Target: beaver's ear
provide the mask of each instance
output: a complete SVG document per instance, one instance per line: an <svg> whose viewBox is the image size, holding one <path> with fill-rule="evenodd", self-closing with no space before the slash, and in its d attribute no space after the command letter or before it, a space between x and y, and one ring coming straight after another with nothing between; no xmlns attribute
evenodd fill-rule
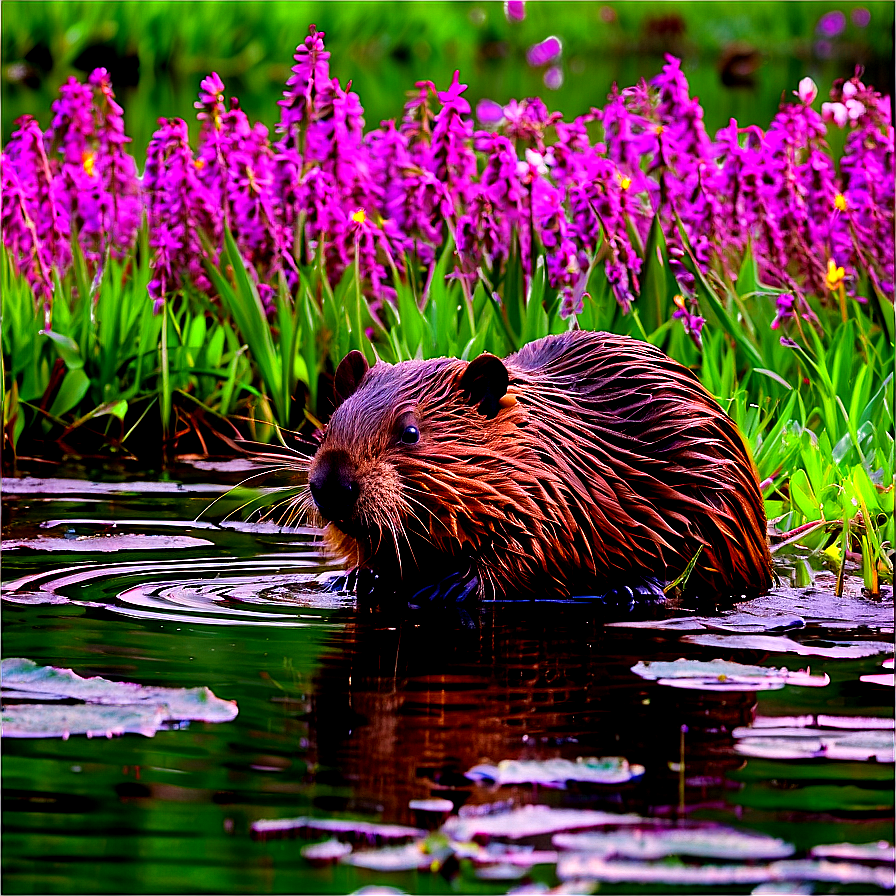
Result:
<svg viewBox="0 0 896 896"><path fill-rule="evenodd" d="M345 356L338 366L334 378L334 391L337 407L356 391L369 368L368 362L363 354L357 350L353 350Z"/></svg>
<svg viewBox="0 0 896 896"><path fill-rule="evenodd" d="M509 374L502 360L489 353L483 353L468 364L460 379L459 386L466 400L478 407L479 412L490 418L495 418L500 408L500 402L506 393L509 382Z"/></svg>

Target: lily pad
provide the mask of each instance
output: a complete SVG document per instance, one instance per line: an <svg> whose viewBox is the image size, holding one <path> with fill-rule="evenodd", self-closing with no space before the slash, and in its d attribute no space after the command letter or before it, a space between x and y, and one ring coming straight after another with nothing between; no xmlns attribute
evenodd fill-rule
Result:
<svg viewBox="0 0 896 896"><path fill-rule="evenodd" d="M751 892L752 896L810 896L814 891L814 887L811 882L803 881L770 881L756 886Z"/></svg>
<svg viewBox="0 0 896 896"><path fill-rule="evenodd" d="M397 846L353 852L340 859L341 863L372 870L388 872L417 870L422 871L437 871L446 858L452 853L447 846L435 851L425 848L423 842L413 842L402 846Z"/></svg>
<svg viewBox="0 0 896 896"><path fill-rule="evenodd" d="M824 714L813 715L809 714L798 716L756 716L749 727L736 729L741 732L747 732L755 733L755 729L770 729L823 727L840 729L861 730L879 729L884 730L893 730L896 726L896 721L893 717L877 716L872 717L864 716L839 716Z"/></svg>
<svg viewBox="0 0 896 896"><path fill-rule="evenodd" d="M871 843L861 844L843 843L819 845L811 848L810 854L815 857L820 857L891 863L896 862L896 850L893 845L884 840Z"/></svg>
<svg viewBox="0 0 896 896"><path fill-rule="evenodd" d="M847 627L851 629L861 626L891 631L893 626L894 605L892 599L877 601L863 598L860 593L861 581L857 580L855 593L845 593L840 597L834 597L833 588L796 588L782 586L761 597L739 603L736 609L713 616L685 616L668 619L625 621L606 623L611 627L694 632L704 630L727 631L743 633L763 633L804 628L807 623L817 623L829 628Z"/></svg>
<svg viewBox="0 0 896 896"><path fill-rule="evenodd" d="M807 672L746 665L723 660L701 661L681 658L675 661L642 661L631 667L631 671L645 679L655 681L659 684L674 687L704 690L743 691L778 690L787 684L794 685L822 687L831 681L827 675L813 676Z"/></svg>
<svg viewBox="0 0 896 896"><path fill-rule="evenodd" d="M815 758L835 760L858 761L874 760L878 762L894 763L894 737L891 731L876 729L861 731L840 731L818 728L800 727L796 728L771 728L765 729L737 728L733 731L736 752L749 756L776 760L785 759L808 759Z"/></svg>
<svg viewBox="0 0 896 896"><path fill-rule="evenodd" d="M310 863L314 865L326 865L337 861L352 852L352 845L334 839L330 839L322 842L303 846L300 850L301 855Z"/></svg>
<svg viewBox="0 0 896 896"><path fill-rule="evenodd" d="M42 478L25 476L20 478L4 477L3 490L6 495L45 495L55 500L64 495L109 495L122 493L135 494L197 494L220 493L227 490L228 486L208 484L182 483L167 481L96 482L64 478Z"/></svg>
<svg viewBox="0 0 896 896"><path fill-rule="evenodd" d="M872 674L860 676L860 681L862 682L886 686L892 687L896 687L896 674L892 673L884 673L880 674Z"/></svg>
<svg viewBox="0 0 896 896"><path fill-rule="evenodd" d="M553 844L560 849L637 859L659 859L667 856L682 855L719 859L777 859L791 856L795 850L793 845L782 840L765 835L741 832L731 828L668 828L555 834Z"/></svg>
<svg viewBox="0 0 896 896"><path fill-rule="evenodd" d="M217 722L229 721L236 717L238 710L235 702L219 699L206 687L188 689L148 686L127 682L110 681L101 677L82 678L71 670L48 666L41 666L26 658L9 658L0 662L0 685L5 696L40 700L78 699L86 703L120 707L146 704L167 706L168 719L195 720Z"/></svg>
<svg viewBox="0 0 896 896"><path fill-rule="evenodd" d="M72 735L85 735L89 737L110 737L127 733L133 733L151 737L170 719L168 708L164 705L146 705L102 706L86 704L67 705L23 704L5 706L0 713L0 722L3 737L28 738L59 737L66 740Z"/></svg>
<svg viewBox="0 0 896 896"><path fill-rule="evenodd" d="M580 758L574 761L559 758L541 761L513 760L503 760L498 765L482 764L475 766L464 774L472 780L488 780L498 785L533 784L563 788L570 781L604 784L621 784L644 775L646 769L639 765L631 765L622 757Z"/></svg>
<svg viewBox="0 0 896 896"><path fill-rule="evenodd" d="M302 816L282 819L261 819L252 823L251 830L257 836L287 836L299 833L310 834L328 833L342 839L354 842L370 843L376 841L411 841L427 836L426 830L401 825L383 824L347 819L323 819Z"/></svg>
<svg viewBox="0 0 896 896"><path fill-rule="evenodd" d="M449 813L453 811L454 805L451 800L436 798L428 799L415 799L409 801L409 808L414 811L437 813Z"/></svg>
<svg viewBox="0 0 896 896"><path fill-rule="evenodd" d="M798 642L784 636L752 635L736 635L699 634L686 636L681 640L706 647L753 650L774 653L792 653L803 655L837 658L858 658L892 652L893 646L890 642L869 641L847 642L833 642L827 641L822 645Z"/></svg>
<svg viewBox="0 0 896 896"><path fill-rule="evenodd" d="M512 840L569 830L615 825L628 825L644 823L644 818L634 814L617 814L593 810L575 809L556 809L543 805L527 805L511 811L478 817L451 817L444 826L442 831L454 840L464 841L494 837L504 837Z"/></svg>
<svg viewBox="0 0 896 896"><path fill-rule="evenodd" d="M231 721L238 713L236 702L219 699L206 687L188 689L144 686L127 682L114 682L98 677L86 679L67 669L39 665L25 658L10 658L0 662L0 683L4 697L42 701L38 703L6 704L2 711L2 736L23 738L50 737L68 737L73 734L84 734L90 737L136 733L151 736L170 723L189 720L216 722ZM59 701L68 699L82 700L80 704L47 704L48 700Z"/></svg>
<svg viewBox="0 0 896 896"><path fill-rule="evenodd" d="M94 535L69 538L46 537L3 541L0 546L3 551L27 548L33 550L53 552L76 552L109 553L125 551L158 551L179 550L210 546L214 544L209 540L187 536L149 535L143 534L120 534L116 535Z"/></svg>
<svg viewBox="0 0 896 896"><path fill-rule="evenodd" d="M894 887L894 875L891 869L843 862L830 862L823 859L783 860L764 865L689 865L660 862L610 861L599 855L571 853L561 856L556 873L562 879L577 877L613 882L668 884L686 886L725 886L796 880L809 880L850 884L870 884L886 889Z"/></svg>

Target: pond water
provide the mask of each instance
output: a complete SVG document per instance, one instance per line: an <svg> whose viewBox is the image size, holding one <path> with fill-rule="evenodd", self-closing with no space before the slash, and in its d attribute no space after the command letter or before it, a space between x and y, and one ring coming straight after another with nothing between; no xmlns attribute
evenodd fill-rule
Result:
<svg viewBox="0 0 896 896"><path fill-rule="evenodd" d="M224 493L240 473L191 469L177 482L94 483L69 479L6 479L3 484L3 891L9 893L350 892L369 885L388 885L410 893L545 891L560 884L573 892L882 892L893 888L893 604L891 588L879 602L864 598L853 579L843 600L832 599L833 575L817 571L813 588L796 590L785 581L803 559L792 555L779 569L785 584L762 601L710 619L679 611L670 625L604 625L586 601L489 603L471 615L405 616L360 611L350 596L326 592L316 580L329 569L316 530L244 521L246 492ZM151 703L154 722L129 723L112 684L99 696L83 696L81 679L49 674L62 690L51 694L45 681L24 686L14 659L145 687L128 691ZM739 679L738 667L714 667L694 686L694 665L673 663L680 658L810 674ZM173 708L185 694L144 690L210 688L205 715ZM99 715L88 735L75 733L85 698ZM16 712L38 710L37 734L71 734L35 737Z"/></svg>

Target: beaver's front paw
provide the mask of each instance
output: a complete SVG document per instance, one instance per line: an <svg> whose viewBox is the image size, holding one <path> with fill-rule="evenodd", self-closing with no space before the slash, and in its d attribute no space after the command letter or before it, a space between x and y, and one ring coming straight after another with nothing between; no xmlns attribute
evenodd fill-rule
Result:
<svg viewBox="0 0 896 896"><path fill-rule="evenodd" d="M318 579L327 592L354 594L360 597L369 596L372 592L379 577L371 570L364 568L354 568L343 573L333 574L326 574Z"/></svg>
<svg viewBox="0 0 896 896"><path fill-rule="evenodd" d="M478 596L479 586L479 579L474 570L468 570L455 572L436 582L419 589L408 598L408 606L413 609L418 609L440 605L444 606L461 604L469 600L473 600Z"/></svg>
<svg viewBox="0 0 896 896"><path fill-rule="evenodd" d="M626 585L622 585L595 596L596 601L606 607L607 611L624 615L636 612L650 611L664 606L666 602L666 596L659 581L652 578L641 580L636 580Z"/></svg>

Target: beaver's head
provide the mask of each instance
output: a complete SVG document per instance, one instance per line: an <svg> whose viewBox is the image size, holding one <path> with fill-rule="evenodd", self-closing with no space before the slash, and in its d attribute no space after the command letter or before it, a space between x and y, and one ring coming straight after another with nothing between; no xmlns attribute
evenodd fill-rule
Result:
<svg viewBox="0 0 896 896"><path fill-rule="evenodd" d="M308 487L314 507L327 526L327 538L332 548L350 564L400 574L411 568L425 569L471 547L475 553L488 529L487 517L505 510L507 468L501 460L502 446L512 440L516 429L514 400L507 392L510 377L501 359L487 353L470 362L453 359L402 362L394 365L379 362L371 369L361 352L353 351L340 363L335 376L334 388L338 404L309 468Z"/></svg>

